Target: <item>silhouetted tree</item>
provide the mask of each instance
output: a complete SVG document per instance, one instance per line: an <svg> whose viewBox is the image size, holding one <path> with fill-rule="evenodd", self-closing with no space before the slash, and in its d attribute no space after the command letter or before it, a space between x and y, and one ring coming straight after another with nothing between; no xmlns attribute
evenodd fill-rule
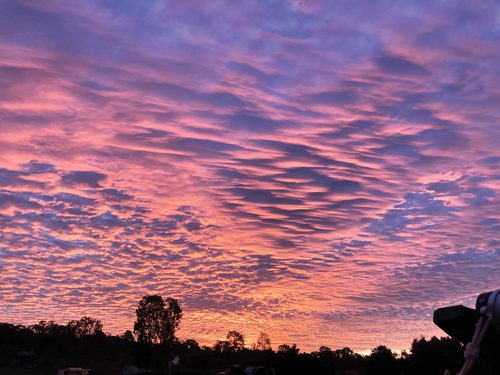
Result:
<svg viewBox="0 0 500 375"><path fill-rule="evenodd" d="M348 347L344 347L344 348L336 350L334 351L335 355L339 358L350 358L354 357L355 352L354 354L353 350Z"/></svg>
<svg viewBox="0 0 500 375"><path fill-rule="evenodd" d="M256 343L254 344L253 345L253 349L265 351L266 350L272 350L270 337L267 333L261 332L260 333Z"/></svg>
<svg viewBox="0 0 500 375"><path fill-rule="evenodd" d="M164 331L166 342L171 342L175 340L175 333L179 327L180 321L183 315L182 310L177 300L173 298L168 297L165 301L166 306L165 315L165 333Z"/></svg>
<svg viewBox="0 0 500 375"><path fill-rule="evenodd" d="M457 373L460 369L463 360L463 345L458 341L451 338L442 338L432 337L429 341L422 337L413 341L411 347L411 355L409 356L410 366L412 374L442 375L445 369L449 369L453 373Z"/></svg>
<svg viewBox="0 0 500 375"><path fill-rule="evenodd" d="M297 346L296 344L289 345L287 344L280 344L278 348L278 352L283 354L292 355L296 355L298 354L300 350Z"/></svg>
<svg viewBox="0 0 500 375"><path fill-rule="evenodd" d="M68 327L62 325L54 323L54 321L49 321L43 320L38 323L30 326L29 325L29 329L34 333L38 335L59 335L68 333Z"/></svg>
<svg viewBox="0 0 500 375"><path fill-rule="evenodd" d="M336 370L341 374L355 373L365 375L443 375L445 367L456 374L463 362L463 347L458 341L448 338L417 339L413 341L410 352L397 357L389 348L382 346L373 349L370 355L363 356L345 348L333 351L328 346L321 346L318 351L310 353L300 353L296 345L280 345L278 352L270 350L241 350L244 346L243 335L236 331L229 332L227 338L216 342L213 348L205 347L200 350L197 342L191 339L181 342L173 341L168 353L165 346L154 346L139 342L130 341L135 336L129 331L120 336L97 334L102 328L93 318L83 318L63 326L46 320L27 327L0 322L0 373L26 373L16 370L33 364L33 359L42 373L53 373L55 369L77 362L83 366L95 367L102 363L106 366L114 366L117 371L125 363L134 363L140 367L154 367L159 374L166 369L166 361L174 357L170 354L177 353L182 359L184 371L188 373L214 373L219 369L227 368L236 363L244 365L255 364L276 369L276 374L299 375L297 374L334 375ZM167 305L164 301L160 306L160 328L170 327L161 320L173 315L166 313ZM140 307L153 308L149 304L158 302L160 298L145 298ZM96 373L110 373L109 369L102 371L96 367ZM470 375L482 373L475 370ZM68 326L77 333L72 334ZM14 368L14 372L10 371L10 367Z"/></svg>
<svg viewBox="0 0 500 375"><path fill-rule="evenodd" d="M229 341L225 340L218 340L214 343L213 348L213 350L218 353L223 353L229 351L230 351L230 346Z"/></svg>
<svg viewBox="0 0 500 375"><path fill-rule="evenodd" d="M130 330L126 330L122 336L123 340L127 342L134 342L135 340L133 334Z"/></svg>
<svg viewBox="0 0 500 375"><path fill-rule="evenodd" d="M196 350L200 349L199 343L195 340L193 339L186 339L184 342L184 344L188 350Z"/></svg>
<svg viewBox="0 0 500 375"><path fill-rule="evenodd" d="M168 343L172 342L175 336L175 332L179 325L182 315L182 311L176 299L171 298L167 298L165 302L162 297L158 295L149 295L143 297L140 301L136 311L137 319L134 325L134 332L136 333L138 341L142 343L149 344Z"/></svg>
<svg viewBox="0 0 500 375"><path fill-rule="evenodd" d="M353 352L353 350L347 347L343 347L345 348L335 350L334 353L336 364L337 369L341 371L347 371L357 369L359 369L365 361L363 357L358 354Z"/></svg>
<svg viewBox="0 0 500 375"><path fill-rule="evenodd" d="M373 375L394 375L398 373L398 365L396 357L394 353L388 348L386 346L380 345L372 350L368 358L368 374Z"/></svg>
<svg viewBox="0 0 500 375"><path fill-rule="evenodd" d="M67 327L69 332L75 335L77 338L94 335L103 334L102 328L103 328L101 321L90 317L85 316L80 319L68 322Z"/></svg>
<svg viewBox="0 0 500 375"><path fill-rule="evenodd" d="M320 346L318 354L319 360L320 358L320 363L321 373L324 374L330 374L335 375L336 371L336 361L334 352L332 351L330 347L326 346Z"/></svg>
<svg viewBox="0 0 500 375"><path fill-rule="evenodd" d="M226 339L229 345L229 350L234 351L238 351L244 349L245 344L243 335L239 332L235 331L229 331L226 337Z"/></svg>

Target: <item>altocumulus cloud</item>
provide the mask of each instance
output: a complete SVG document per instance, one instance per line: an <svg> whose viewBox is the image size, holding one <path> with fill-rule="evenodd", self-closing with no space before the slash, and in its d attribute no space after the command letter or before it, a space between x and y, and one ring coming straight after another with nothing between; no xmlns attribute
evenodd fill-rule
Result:
<svg viewBox="0 0 500 375"><path fill-rule="evenodd" d="M5 22L0 25L0 73L2 110L0 116L0 295L4 320L25 324L50 317L62 322L88 314L100 317L108 330L118 334L131 327L136 301L148 291L179 298L187 314L179 335L210 344L233 326L251 338L264 329L276 343L295 341L305 351L332 344L364 350L383 342L395 349L405 348L415 336L439 333L429 318L433 307L459 301L466 303L500 277L498 261L500 139L497 108L500 77L493 68L500 57L495 4L456 4L424 0L410 5L388 1L334 2L243 2L237 7L157 1L134 3L93 0L80 4L2 1L0 7Z"/></svg>

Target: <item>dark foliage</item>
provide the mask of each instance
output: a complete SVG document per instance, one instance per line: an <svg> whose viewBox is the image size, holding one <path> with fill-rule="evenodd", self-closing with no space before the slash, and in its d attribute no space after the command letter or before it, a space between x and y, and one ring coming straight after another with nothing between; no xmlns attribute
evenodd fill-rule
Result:
<svg viewBox="0 0 500 375"><path fill-rule="evenodd" d="M358 374L371 375L382 374L386 375L397 374L418 375L416 374L442 375L445 367L456 373L463 361L463 347L456 341L449 338L438 338L434 337L429 340L422 338L413 341L410 353L398 357L384 345L373 349L370 355L362 356L347 348L335 350L323 346L318 351L310 353L301 353L297 345L280 345L278 351L241 348L238 335L231 335L230 340L224 340L227 350L200 346L195 340L190 339L183 342L174 340L168 348L161 344L151 346L148 350L147 362L140 364L162 374L168 364L164 360L171 360L177 354L181 359L182 374L214 374L236 364L243 366L262 366L275 368L277 374L323 374L334 375L337 370L346 372L356 370ZM4 323L0 323L0 374L4 368L10 369L28 366L19 361L16 355L19 351L31 351L36 354L34 364L41 373L55 373L55 369L78 365L97 369L96 373L119 373L124 364L137 363L137 350L145 350L142 343L134 341L130 331L121 336L113 336L97 333L77 336L65 326L53 323L42 322L32 326L16 326Z"/></svg>
<svg viewBox="0 0 500 375"><path fill-rule="evenodd" d="M458 341L448 338L414 339L409 353L404 352L398 356L385 346L381 345L373 349L369 355L363 356L347 348L334 350L326 346L321 346L318 351L303 354L295 344L282 344L273 352L268 334L262 333L250 350L246 347L243 335L235 330L227 333L226 340L217 341L212 347L200 346L193 338L181 342L173 336L182 316L182 311L176 300L168 298L164 300L159 296L146 296L140 302L137 311L138 320L134 326L137 342L129 329L121 337L104 334L99 320L87 316L63 326L48 320L29 326L0 323L0 373L20 373L30 367L37 367L31 373L52 374L59 368L74 366L93 368L95 374L119 373L124 365L133 363L150 369L157 374L167 373L168 361L177 356L181 359L181 374L213 374L231 368L237 373L247 366L259 368L259 373L265 374L268 368L275 369L276 375L313 374L324 375L347 374L372 375L443 375L445 367L456 374L463 361L463 347Z"/></svg>
<svg viewBox="0 0 500 375"><path fill-rule="evenodd" d="M102 327L102 323L98 320L90 317L85 316L78 320L74 320L70 321L67 325L69 332L79 338L81 337L95 335L103 335Z"/></svg>
<svg viewBox="0 0 500 375"><path fill-rule="evenodd" d="M228 343L229 349L232 351L239 351L244 349L245 345L244 339L243 335L239 332L235 331L229 331L226 338Z"/></svg>
<svg viewBox="0 0 500 375"><path fill-rule="evenodd" d="M149 295L143 297L139 303L136 311L137 319L134 325L134 331L139 342L147 345L156 344L172 343L175 336L175 332L179 325L182 317L182 311L176 299L168 298L164 301L162 297L158 295Z"/></svg>
<svg viewBox="0 0 500 375"><path fill-rule="evenodd" d="M463 360L463 347L458 341L450 338L443 338L439 339L433 336L429 341L423 338L413 340L411 347L411 355L409 359L413 371L412 374L442 375L445 369L449 370L453 373L458 373Z"/></svg>
<svg viewBox="0 0 500 375"><path fill-rule="evenodd" d="M371 350L370 356L368 356L367 365L367 374L372 375L395 375L400 374L400 364L394 353L388 348L385 346L381 345Z"/></svg>

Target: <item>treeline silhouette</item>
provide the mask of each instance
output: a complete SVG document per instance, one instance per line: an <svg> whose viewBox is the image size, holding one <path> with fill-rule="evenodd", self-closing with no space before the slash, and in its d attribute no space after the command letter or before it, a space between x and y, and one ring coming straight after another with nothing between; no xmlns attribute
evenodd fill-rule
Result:
<svg viewBox="0 0 500 375"><path fill-rule="evenodd" d="M0 374L55 374L57 368L76 367L92 368L94 374L120 374L124 365L131 364L141 368L146 368L157 374L168 374L169 362L177 356L181 364L174 370L181 374L213 374L229 369L227 373L244 374L243 370L246 366L261 367L262 374L271 374L271 368L276 375L314 374L407 375L443 375L445 368L458 373L463 362L463 346L456 340L449 338L413 339L410 350L397 355L383 344L372 349L370 355L361 355L348 348L334 350L322 345L316 352L304 353L294 344L281 344L273 351L270 337L265 333L261 333L257 341L249 346L242 334L236 331L229 331L225 340L218 340L211 346L200 346L195 339L179 340L175 335L183 314L178 302L171 298L164 299L156 294L141 298L136 313L137 317L133 332L128 330L119 336L104 333L102 324L97 318L85 317L61 325L51 321L44 321L28 326L0 323Z"/></svg>

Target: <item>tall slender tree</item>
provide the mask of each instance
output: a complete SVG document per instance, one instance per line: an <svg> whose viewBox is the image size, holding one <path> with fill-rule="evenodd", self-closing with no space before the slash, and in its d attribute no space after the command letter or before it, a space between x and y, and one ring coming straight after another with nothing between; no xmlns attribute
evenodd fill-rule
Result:
<svg viewBox="0 0 500 375"><path fill-rule="evenodd" d="M180 321L183 315L183 312L177 300L169 297L165 299L165 307L164 320L163 335L165 342L173 342L175 338L175 333L180 325Z"/></svg>
<svg viewBox="0 0 500 375"><path fill-rule="evenodd" d="M253 346L254 349L263 351L266 350L270 350L272 349L271 345L271 341L269 336L268 334L264 332L260 332L259 336L256 343Z"/></svg>
<svg viewBox="0 0 500 375"><path fill-rule="evenodd" d="M137 319L134 325L134 332L137 336L137 340L142 343L151 344L168 343L173 341L183 313L178 301L172 298L167 298L166 301L159 295L147 295L140 300L136 312Z"/></svg>

